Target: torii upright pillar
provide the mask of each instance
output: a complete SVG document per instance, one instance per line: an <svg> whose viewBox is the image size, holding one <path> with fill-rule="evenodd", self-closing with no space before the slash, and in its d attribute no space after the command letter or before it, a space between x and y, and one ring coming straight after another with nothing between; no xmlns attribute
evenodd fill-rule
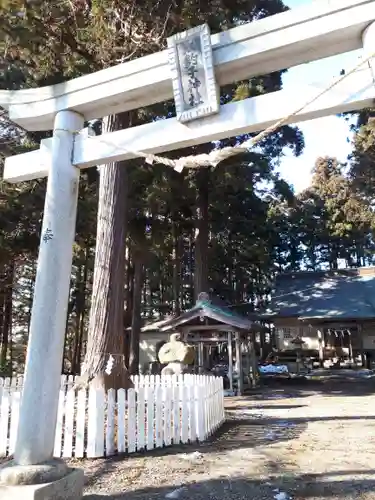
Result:
<svg viewBox="0 0 375 500"><path fill-rule="evenodd" d="M75 136L81 131L84 121L83 117L74 111L62 111L57 114L54 123L51 166L47 186L31 321L19 423L14 461L0 469L0 499L5 500L19 498L26 500L37 498L75 500L82 496L83 484L83 472L79 470L71 472L62 461L53 459L64 341L70 283L80 172L78 168L72 165L72 160Z"/></svg>

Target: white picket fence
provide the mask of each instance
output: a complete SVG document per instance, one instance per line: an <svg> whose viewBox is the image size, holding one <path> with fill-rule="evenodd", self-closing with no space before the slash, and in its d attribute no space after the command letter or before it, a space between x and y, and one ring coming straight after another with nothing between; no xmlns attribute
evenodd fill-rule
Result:
<svg viewBox="0 0 375 500"><path fill-rule="evenodd" d="M217 430L224 421L224 395L222 378L202 375L186 375L180 376L141 376L133 377L135 388L128 390L110 390L107 394L102 390L90 388L77 391L73 389L74 377L62 377L59 404L54 453L55 457L91 458L109 456L119 453L131 453L184 443L200 442L205 440ZM22 376L15 379L0 379L0 456L9 456L13 454L15 446L23 381Z"/></svg>

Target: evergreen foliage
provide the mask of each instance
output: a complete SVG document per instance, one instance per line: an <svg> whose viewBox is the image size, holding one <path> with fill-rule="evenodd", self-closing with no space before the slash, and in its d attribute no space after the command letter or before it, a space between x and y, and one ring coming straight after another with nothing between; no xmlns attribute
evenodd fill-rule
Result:
<svg viewBox="0 0 375 500"><path fill-rule="evenodd" d="M349 266L369 265L373 262L374 198L374 123L370 113L362 114L348 171L333 158L320 158L316 161L312 185L297 197L291 188L277 173L277 167L287 147L299 156L305 147L302 133L295 127L284 127L264 141L256 151L231 158L213 170L185 171L180 174L160 165L146 165L140 160L88 170L81 177L76 239L65 343L64 371L78 373L86 352L87 341L92 353L100 345L122 350L132 372L137 369L137 343L141 323L180 312L192 306L199 291L208 291L233 304L247 304L255 311L265 306L274 276L279 272L306 269L338 268L340 258ZM173 2L101 0L35 1L10 0L1 2L2 31L0 35L1 89L16 89L57 83L163 49L168 36L204 22L215 32L287 10L282 0L193 0ZM10 185L2 182L0 193L0 373L22 372L28 335L40 229L43 212L45 185L44 180ZM116 239L114 254L126 256L106 279L110 289L123 289L124 296L117 295L116 319L99 328L93 310L108 307L109 294L102 300L92 300L96 244L104 249L109 236ZM30 134L11 123L4 111L0 118L0 158L34 148L45 134ZM281 71L234 84L222 89L222 102L228 102L281 89ZM111 118L110 128L131 126L172 115L174 103L166 102ZM100 222L109 209L109 198L112 204L111 221L101 245L97 236L97 214ZM213 146L207 145L173 152L173 157L209 151ZM222 145L236 144L240 137L223 140ZM102 370L102 366L93 368L94 359L86 360L93 372Z"/></svg>

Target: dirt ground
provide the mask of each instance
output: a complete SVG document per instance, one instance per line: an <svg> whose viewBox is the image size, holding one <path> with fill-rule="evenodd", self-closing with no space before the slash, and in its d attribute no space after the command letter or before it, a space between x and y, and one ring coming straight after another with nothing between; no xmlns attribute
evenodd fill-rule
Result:
<svg viewBox="0 0 375 500"><path fill-rule="evenodd" d="M374 420L375 400L375 383L370 381L344 382L337 381L322 385L284 386L269 387L249 396L227 399L228 421L217 436L212 441L201 446L189 446L177 449L172 448L149 454L106 460L86 461L75 464L85 469L87 476L85 500L144 500L168 498L174 500L200 499L217 500L231 499L278 500L354 500L375 500L375 468L372 464L375 450Z"/></svg>

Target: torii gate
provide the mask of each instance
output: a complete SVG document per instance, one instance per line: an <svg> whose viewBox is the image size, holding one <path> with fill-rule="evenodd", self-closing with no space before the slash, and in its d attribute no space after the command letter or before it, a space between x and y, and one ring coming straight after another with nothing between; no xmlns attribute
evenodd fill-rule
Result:
<svg viewBox="0 0 375 500"><path fill-rule="evenodd" d="M28 130L53 130L53 139L42 140L40 150L6 158L4 178L10 182L24 181L48 176L45 206L35 288L22 403L15 456L16 463L24 467L45 462L52 458L56 425L61 365L70 281L80 168L137 157L137 152L158 153L260 130L288 114L327 85L301 87L297 93L285 90L224 105L211 115L188 123L172 118L94 137L82 131L84 121L145 106L170 99L176 91L176 80L169 65L170 51L167 50L50 87L16 91L0 91L0 105L8 109L12 120ZM375 0L332 0L316 3L234 28L211 37L210 51L212 46L214 75L219 86L225 84L361 48L367 56L375 51ZM292 123L373 106L375 101L374 62L354 74L288 121ZM10 489L4 492L6 500L14 497Z"/></svg>

